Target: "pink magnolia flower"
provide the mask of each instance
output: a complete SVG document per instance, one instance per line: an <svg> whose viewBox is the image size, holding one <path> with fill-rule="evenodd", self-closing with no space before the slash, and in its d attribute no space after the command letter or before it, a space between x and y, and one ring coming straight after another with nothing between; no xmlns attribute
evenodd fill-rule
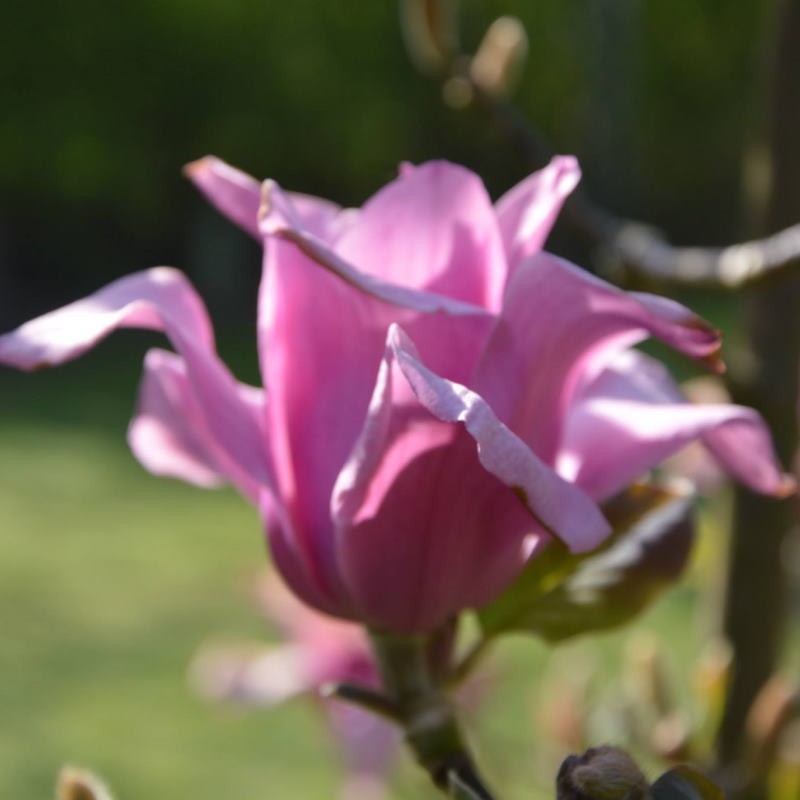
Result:
<svg viewBox="0 0 800 800"><path fill-rule="evenodd" d="M346 774L341 797L377 800L386 796L386 781L400 741L399 729L374 714L348 703L322 699L319 692L329 684L352 683L378 690L379 680L364 631L360 626L318 614L294 598L272 574L259 583L258 599L265 616L276 624L285 641L281 644L236 646L211 643L202 648L194 660L190 672L194 684L201 693L212 699L269 708L300 695L310 696L319 702L344 762Z"/></svg>
<svg viewBox="0 0 800 800"><path fill-rule="evenodd" d="M441 161L409 166L358 210L342 210L327 201L284 192L272 180L261 184L211 157L189 166L189 176L223 212L264 243L264 269L259 300L258 348L265 391L238 383L216 355L211 325L201 301L182 273L163 267L132 275L0 338L0 361L29 370L78 357L118 326L164 330L178 353L151 350L146 359L138 411L128 434L134 453L149 470L207 486L229 481L261 509L276 565L295 594L324 613L400 632L432 631L462 609L484 605L508 585L542 536L558 536L574 551L591 550L610 532L597 505L689 441L699 437L729 471L757 491L779 494L789 491L761 419L751 410L730 405L696 406L683 402L659 364L629 348L651 335L715 369L719 366L719 335L687 309L668 299L621 291L540 249L563 201L580 176L574 158L558 158L492 205L480 180L466 169Z"/></svg>

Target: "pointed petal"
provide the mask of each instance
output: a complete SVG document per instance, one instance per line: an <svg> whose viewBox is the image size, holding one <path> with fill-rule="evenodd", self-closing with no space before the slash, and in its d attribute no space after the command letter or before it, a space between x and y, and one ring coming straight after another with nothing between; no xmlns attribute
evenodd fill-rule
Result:
<svg viewBox="0 0 800 800"><path fill-rule="evenodd" d="M548 253L538 253L522 262L509 282L501 316L477 369L475 386L509 427L530 445L545 462L553 464L563 426L564 417L575 390L603 368L612 354L652 334L693 358L718 366L719 334L683 306L663 298L629 294Z"/></svg>
<svg viewBox="0 0 800 800"><path fill-rule="evenodd" d="M365 427L334 489L332 511L336 522L341 568L360 613L368 620L393 630L426 630L437 626L458 610L483 603L502 590L523 565L531 538L542 534L541 522L577 550L593 548L609 531L598 508L579 491L559 478L497 419L481 397L462 386L435 375L420 362L412 344L396 325L388 334L386 350Z"/></svg>
<svg viewBox="0 0 800 800"><path fill-rule="evenodd" d="M184 359L197 403L205 418L208 429L228 459L228 469L236 472L241 480L271 485L271 475L265 454L261 430L243 404L235 380L215 353L211 327L204 306L185 276L176 270L160 267L126 277L116 281L90 296L33 320L0 337L0 362L26 370L30 370L62 363L80 356L117 328L141 328L163 331Z"/></svg>
<svg viewBox="0 0 800 800"><path fill-rule="evenodd" d="M366 202L357 221L337 241L336 250L344 260L389 283L429 290L492 310L499 307L506 271L506 264L494 211L483 183L473 172L444 161L435 161L408 168Z"/></svg>
<svg viewBox="0 0 800 800"><path fill-rule="evenodd" d="M700 438L732 475L756 491L782 496L791 490L791 481L782 474L774 453L768 431L759 415L751 409L729 404L693 404L686 401L664 367L658 362L636 351L627 351L597 377L574 404L568 416L563 448L559 458L559 470L599 501L611 496L691 441Z"/></svg>
<svg viewBox="0 0 800 800"><path fill-rule="evenodd" d="M238 488L251 502L256 503L258 499L258 485L235 468L229 472L226 454L209 430L203 411L196 399L185 361L174 353L152 348L146 355L143 377L140 385L138 409L128 429L128 441L134 454L143 466L155 475L178 478L198 486L210 488L229 481L238 482ZM264 391L238 383L238 389L244 413L251 413L254 427L260 426L263 415Z"/></svg>
<svg viewBox="0 0 800 800"><path fill-rule="evenodd" d="M581 175L577 160L570 156L556 156L545 168L534 173L503 195L495 206L510 273L526 257L542 249L565 200L579 182Z"/></svg>
<svg viewBox="0 0 800 800"><path fill-rule="evenodd" d="M258 224L258 212L261 201L261 184L256 179L213 156L207 156L187 165L184 169L185 174L206 197L217 210L256 239L261 239ZM289 193L288 197L303 227L326 241L330 240L355 219L354 211L343 212L339 206L329 201L300 193Z"/></svg>
<svg viewBox="0 0 800 800"><path fill-rule="evenodd" d="M261 190L260 184L256 179L213 156L206 156L185 166L184 173L219 212L255 238L259 238L258 225L258 209L260 204Z"/></svg>

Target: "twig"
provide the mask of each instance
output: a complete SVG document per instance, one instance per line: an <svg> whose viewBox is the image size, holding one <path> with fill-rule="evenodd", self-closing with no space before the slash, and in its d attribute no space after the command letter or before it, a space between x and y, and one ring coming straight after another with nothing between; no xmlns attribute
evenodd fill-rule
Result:
<svg viewBox="0 0 800 800"><path fill-rule="evenodd" d="M321 696L325 698L331 698L357 705L377 715L395 722L401 721L401 711L390 699L380 693L356 684L344 683L331 683L323 686L320 691Z"/></svg>
<svg viewBox="0 0 800 800"><path fill-rule="evenodd" d="M606 274L630 271L659 282L734 289L800 263L800 222L767 237L723 247L675 247L656 228L638 221L618 218L593 202L585 191L579 186L564 205L562 217L590 242L598 256L598 270ZM427 46L429 60L427 70L444 81L445 95L458 107L472 105L484 111L502 131L530 167L536 169L543 167L554 154L553 148L505 96L504 87L485 84L482 77L486 69L476 70L475 65L486 60L486 52L492 49L482 45L476 56L467 56L457 51L455 31L443 38L440 30L428 32L425 37L413 27L405 29L409 50L419 65L421 48L417 39ZM451 15L433 14L444 0L405 0L404 5L416 9L419 26L427 19L452 19ZM512 61L511 47L500 46L498 58ZM501 74L507 71L503 62L494 73ZM493 37L490 27L485 43ZM448 45L433 46L447 39ZM415 7L425 8L427 16Z"/></svg>
<svg viewBox="0 0 800 800"><path fill-rule="evenodd" d="M603 271L627 269L659 281L684 284L717 286L731 290L781 269L800 263L800 222L768 237L719 248L709 247L678 247L671 245L657 229L642 222L617 218L594 203L579 186L564 205L564 218L599 248ZM474 105L485 110L515 146L520 154L532 168L542 168L555 152L513 105L503 99L485 91L476 84L462 58L455 68L460 79L468 81Z"/></svg>

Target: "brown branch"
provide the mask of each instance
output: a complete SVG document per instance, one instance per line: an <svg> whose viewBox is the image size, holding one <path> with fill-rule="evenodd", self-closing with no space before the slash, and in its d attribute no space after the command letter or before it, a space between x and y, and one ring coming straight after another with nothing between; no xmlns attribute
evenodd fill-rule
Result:
<svg viewBox="0 0 800 800"><path fill-rule="evenodd" d="M658 281L690 285L704 285L733 289L800 262L800 222L770 236L723 247L675 247L656 228L638 221L618 218L594 203L580 186L565 203L563 215L567 222L597 248L601 270L605 273L628 270ZM461 58L453 63L453 79L464 82L464 86L469 88L471 102L489 115L532 168L542 168L554 154L553 149L513 105L503 98L483 89L474 79L468 59Z"/></svg>
<svg viewBox="0 0 800 800"><path fill-rule="evenodd" d="M565 204L562 216L597 251L599 271L612 274L629 271L657 281L688 285L700 285L735 289L800 262L800 222L770 236L723 247L678 247L673 245L654 227L638 221L618 218L595 203L579 186ZM409 51L419 65L421 52L429 53L426 70L443 80L445 98L456 107L476 106L490 117L532 169L542 168L554 154L554 149L506 97L508 75L514 71L514 41L500 41L497 36L507 36L507 30L499 34L495 26L490 28L476 55L470 57L456 51L457 36L453 30L443 37L438 29L430 33L420 32L418 27L407 26L405 32ZM441 0L405 0L402 7L416 10L418 23L426 17L419 9L435 10L446 4L450 13L433 15L455 25L452 8ZM524 32L519 25L519 51L525 47ZM495 70L485 63L493 58L497 61ZM439 43L447 38L448 47Z"/></svg>

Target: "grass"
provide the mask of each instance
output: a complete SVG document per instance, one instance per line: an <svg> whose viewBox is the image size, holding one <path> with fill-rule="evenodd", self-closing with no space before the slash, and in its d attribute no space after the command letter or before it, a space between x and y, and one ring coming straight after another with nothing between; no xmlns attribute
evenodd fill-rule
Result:
<svg viewBox="0 0 800 800"><path fill-rule="evenodd" d="M0 374L0 624L0 797L41 798L51 797L55 773L65 763L90 766L107 779L120 800L143 798L260 798L335 797L340 776L330 745L306 704L298 702L269 713L240 714L207 705L193 694L185 681L186 667L197 646L209 635L227 631L242 636L271 636L248 602L247 583L265 560L263 539L255 513L230 491L207 492L149 476L135 463L124 442L144 335L125 336L69 368L24 377L8 371ZM590 668L600 676L588 710L601 737L614 739L614 704L620 700L614 678L629 634L619 633L561 648L554 664L542 645L518 639L501 648L478 739L482 760L510 800L550 795L554 764L534 724L538 707L558 676ZM695 654L705 631L695 621L693 590L683 587L657 606L640 624L670 643L670 660L687 688L684 666ZM393 797L426 797L426 783L406 760L400 768Z"/></svg>

